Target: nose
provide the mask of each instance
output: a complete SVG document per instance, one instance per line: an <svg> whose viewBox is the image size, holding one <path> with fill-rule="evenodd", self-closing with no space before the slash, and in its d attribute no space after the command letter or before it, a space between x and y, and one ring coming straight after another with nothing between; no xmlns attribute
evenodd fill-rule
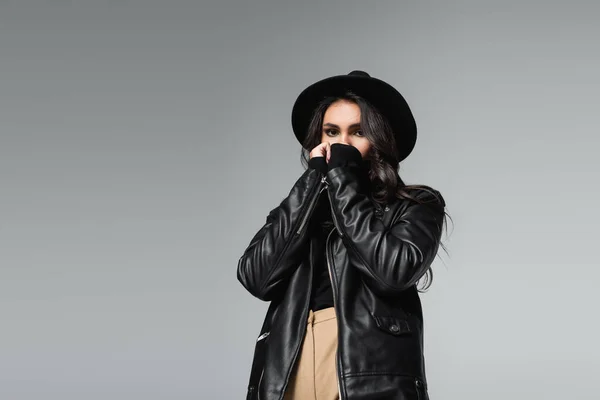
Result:
<svg viewBox="0 0 600 400"><path fill-rule="evenodd" d="M334 139L333 137L332 143L339 143L349 145L351 145L352 141L350 135L347 134L347 133L343 133L339 135L337 135Z"/></svg>

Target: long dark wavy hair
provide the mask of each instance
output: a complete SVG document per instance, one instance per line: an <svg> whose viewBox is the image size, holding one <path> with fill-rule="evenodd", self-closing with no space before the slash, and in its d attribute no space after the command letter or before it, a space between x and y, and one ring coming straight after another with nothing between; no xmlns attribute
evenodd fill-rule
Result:
<svg viewBox="0 0 600 400"><path fill-rule="evenodd" d="M348 90L343 95L328 97L322 100L315 109L312 119L309 125L307 134L302 145L301 161L306 169L310 158L310 150L321 143L323 118L328 107L337 101L343 100L355 103L359 106L361 113L360 121L362 134L369 140L371 147L369 154L371 167L368 173L370 185L370 190L373 200L383 205L395 199L404 199L422 204L422 201L411 195L411 191L415 189L428 191L438 198L436 191L426 185L406 185L399 176L400 162L396 153L396 142L394 134L388 121L376 108L365 99ZM434 280L431 265L424 275L423 287L419 291L426 291ZM433 207L443 207L442 198L428 204ZM448 214L444 209L443 227L447 229L447 222ZM448 255L447 250L443 243L439 244Z"/></svg>

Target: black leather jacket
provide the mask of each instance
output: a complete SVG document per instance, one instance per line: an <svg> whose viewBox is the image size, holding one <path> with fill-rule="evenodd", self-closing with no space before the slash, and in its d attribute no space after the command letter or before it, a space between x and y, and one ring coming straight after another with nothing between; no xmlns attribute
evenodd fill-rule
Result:
<svg viewBox="0 0 600 400"><path fill-rule="evenodd" d="M416 197L432 204L421 204L402 199L395 200L382 207L372 199L357 168L351 164L330 169L325 174L317 169L307 169L295 183L288 195L267 217L264 225L255 235L239 260L236 279L256 298L271 302L256 342L246 400L282 400L305 334L313 269L313 238L307 234L307 226L320 192L326 190L329 196L335 226L327 236L326 259L331 279L338 325L338 344L336 366L341 400L377 399L420 400L428 399L423 350L423 324L421 304L415 284L436 257L441 237L445 201L437 190L438 199L424 189L413 193Z"/></svg>

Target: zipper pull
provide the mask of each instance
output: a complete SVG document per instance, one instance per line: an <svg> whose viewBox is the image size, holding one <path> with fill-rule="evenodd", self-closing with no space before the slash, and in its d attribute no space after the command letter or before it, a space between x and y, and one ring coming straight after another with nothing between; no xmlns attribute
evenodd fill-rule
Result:
<svg viewBox="0 0 600 400"><path fill-rule="evenodd" d="M320 189L319 193L321 193L326 190L328 186L328 182L326 180L326 176L323 176L321 179L321 184L324 184L324 186Z"/></svg>

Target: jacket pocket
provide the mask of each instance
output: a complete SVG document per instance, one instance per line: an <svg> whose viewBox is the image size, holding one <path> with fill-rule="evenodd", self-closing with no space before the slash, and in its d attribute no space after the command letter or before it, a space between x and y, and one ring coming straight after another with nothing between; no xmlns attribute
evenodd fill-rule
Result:
<svg viewBox="0 0 600 400"><path fill-rule="evenodd" d="M418 378L415 378L414 381L415 388L417 393L417 399L420 400L429 400L428 392L425 384L424 381Z"/></svg>
<svg viewBox="0 0 600 400"><path fill-rule="evenodd" d="M390 334L398 336L405 334L409 334L411 331L410 326L406 318L399 317L395 316L382 316L372 315L375 321L378 328Z"/></svg>

